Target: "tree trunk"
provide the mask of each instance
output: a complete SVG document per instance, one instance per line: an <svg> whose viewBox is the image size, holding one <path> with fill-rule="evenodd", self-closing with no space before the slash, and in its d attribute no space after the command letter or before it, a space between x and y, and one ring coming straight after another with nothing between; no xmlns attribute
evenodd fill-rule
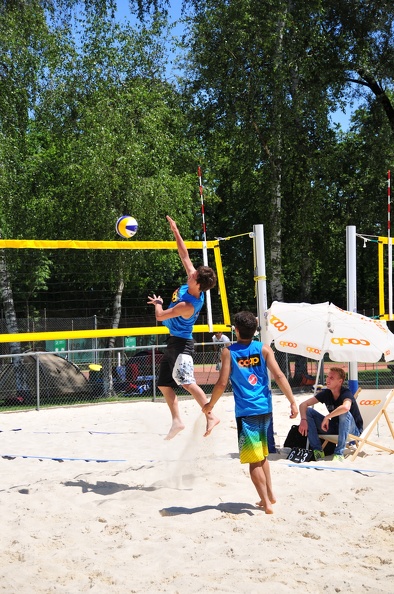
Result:
<svg viewBox="0 0 394 594"><path fill-rule="evenodd" d="M282 278L282 269L281 222L281 203L282 195L281 174L280 169L277 169L273 172L277 178L273 183L272 204L273 211L272 218L272 232L270 254L272 277L270 284L271 294L272 301L284 301L284 296Z"/></svg>
<svg viewBox="0 0 394 594"><path fill-rule="evenodd" d="M5 249L0 250L0 292L3 304L6 325L8 333L15 334L19 333L13 298L12 290L8 272ZM11 361L15 367L16 387L16 394L17 398L23 399L23 402L30 398L30 393L27 378L26 370L23 361L23 357L18 356L21 352L21 346L20 342L10 342L10 351L13 356Z"/></svg>
<svg viewBox="0 0 394 594"><path fill-rule="evenodd" d="M103 388L105 396L110 396L115 394L113 386L112 365L112 357L110 351L106 351L103 360L103 380L104 384ZM119 324L121 316L121 305L124 286L123 274L120 270L120 276L117 290L115 296L113 306L112 323L111 327L115 329L119 328ZM115 348L115 337L110 337L108 341L108 348Z"/></svg>
<svg viewBox="0 0 394 594"><path fill-rule="evenodd" d="M277 43L276 54L274 58L274 70L279 75L275 77L274 86L273 117L272 152L271 162L272 174L272 233L270 254L272 274L272 279L270 284L272 300L283 301L284 297L282 278L282 270L281 219L282 215L281 211L282 205L282 152L283 148L282 137L282 110L285 103L283 96L283 87L280 74L283 68L283 39L286 17L286 13L278 23L277 32Z"/></svg>
<svg viewBox="0 0 394 594"><path fill-rule="evenodd" d="M384 110L389 121L390 127L394 132L394 108L391 102L389 97L379 82L375 78L372 74L364 69L360 69L357 71L361 79L359 80L350 79L351 82L355 82L364 86L366 86L373 92L375 96L382 106Z"/></svg>

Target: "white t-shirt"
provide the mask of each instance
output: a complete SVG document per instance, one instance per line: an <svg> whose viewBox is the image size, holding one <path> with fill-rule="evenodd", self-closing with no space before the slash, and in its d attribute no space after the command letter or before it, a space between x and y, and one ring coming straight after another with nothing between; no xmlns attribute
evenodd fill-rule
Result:
<svg viewBox="0 0 394 594"><path fill-rule="evenodd" d="M229 338L224 334L221 334L220 338L216 336L216 333L212 338L212 342L220 344L221 347L228 346L231 342Z"/></svg>

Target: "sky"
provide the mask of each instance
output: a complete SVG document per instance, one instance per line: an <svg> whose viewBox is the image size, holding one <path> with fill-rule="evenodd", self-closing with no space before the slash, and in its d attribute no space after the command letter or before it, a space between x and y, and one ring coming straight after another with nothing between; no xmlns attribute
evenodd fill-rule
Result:
<svg viewBox="0 0 394 594"><path fill-rule="evenodd" d="M135 16L130 14L129 4L129 0L117 0L117 4L116 19L120 21L127 19L131 21L135 20ZM182 0L171 0L169 8L169 19L171 23L177 22L181 17ZM181 25L174 30L179 34L182 29Z"/></svg>
<svg viewBox="0 0 394 594"><path fill-rule="evenodd" d="M356 108L355 107L351 108L349 107L343 112L342 110L338 110L330 116L334 124L339 123L341 127L344 132L348 130L350 123L350 119L352 115L352 114Z"/></svg>

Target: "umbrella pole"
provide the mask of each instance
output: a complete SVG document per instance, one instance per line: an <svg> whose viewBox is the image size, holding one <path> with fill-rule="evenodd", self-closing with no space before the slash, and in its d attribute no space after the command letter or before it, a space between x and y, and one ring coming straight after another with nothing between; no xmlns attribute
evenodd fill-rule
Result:
<svg viewBox="0 0 394 594"><path fill-rule="evenodd" d="M321 369L322 367L322 361L324 361L324 354L323 356L318 362L318 366L317 370L316 379L314 386L314 391L313 396L315 396L317 392L317 386L319 381ZM323 368L324 370L324 367Z"/></svg>
<svg viewBox="0 0 394 594"><path fill-rule="evenodd" d="M314 386L314 390L313 395L315 398L317 391L317 387L321 369L322 363L323 360L324 362L324 354L323 356L318 362L318 366L317 370L316 379ZM309 440L307 437L306 448L309 449Z"/></svg>

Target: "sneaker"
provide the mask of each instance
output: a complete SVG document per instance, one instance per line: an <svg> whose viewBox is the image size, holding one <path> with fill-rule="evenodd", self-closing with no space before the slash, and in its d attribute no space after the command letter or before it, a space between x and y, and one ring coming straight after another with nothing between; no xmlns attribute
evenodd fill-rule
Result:
<svg viewBox="0 0 394 594"><path fill-rule="evenodd" d="M313 450L315 461L323 460L325 457L324 451L315 449L316 450Z"/></svg>
<svg viewBox="0 0 394 594"><path fill-rule="evenodd" d="M333 457L333 462L344 462L344 456L342 455L335 454Z"/></svg>

